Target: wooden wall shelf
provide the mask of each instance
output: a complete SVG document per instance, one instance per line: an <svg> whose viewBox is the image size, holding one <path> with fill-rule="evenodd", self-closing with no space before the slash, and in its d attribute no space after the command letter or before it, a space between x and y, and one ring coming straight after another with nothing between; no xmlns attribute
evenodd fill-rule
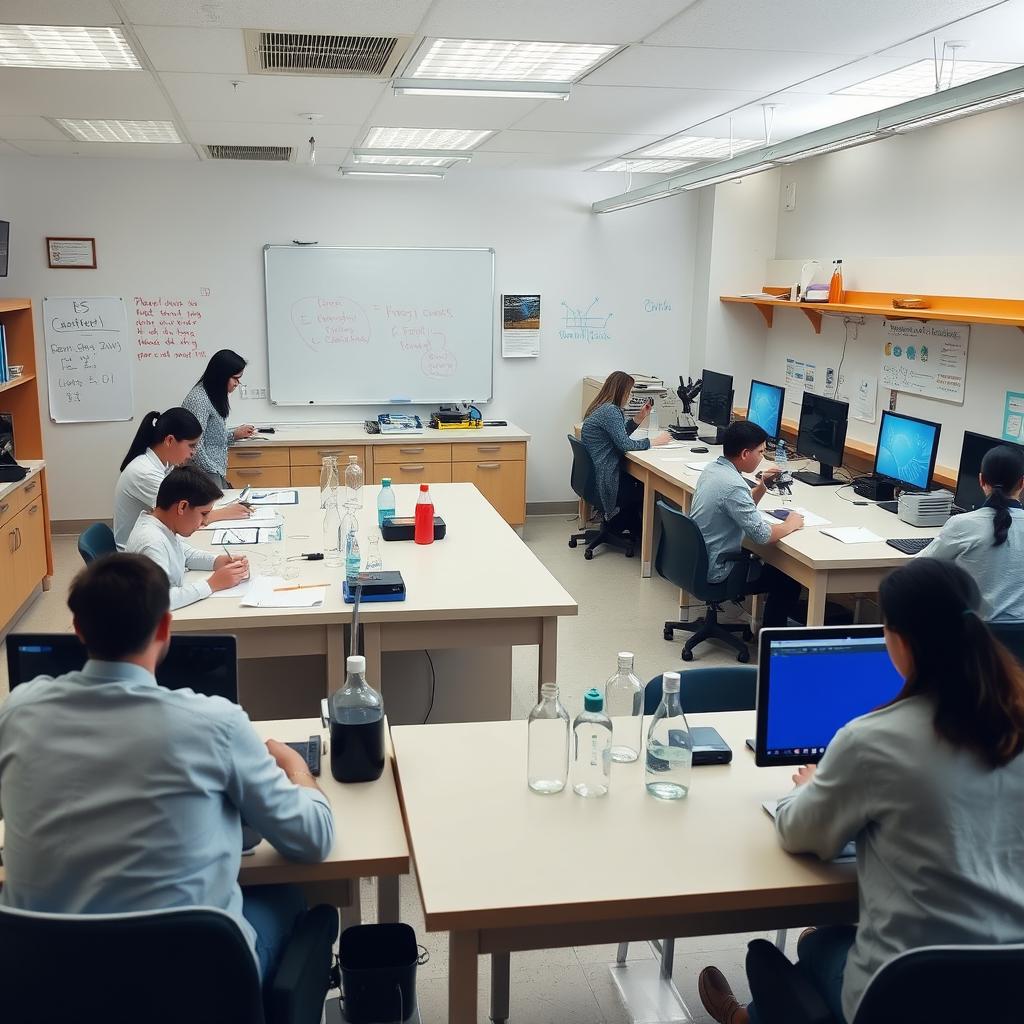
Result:
<svg viewBox="0 0 1024 1024"><path fill-rule="evenodd" d="M1024 300L930 295L924 296L931 304L929 309L902 310L893 308L892 299L904 293L888 293L847 291L844 303L795 303L781 296L788 296L788 290L769 286L764 289L766 294L779 294L778 299L720 295L720 302L753 305L757 307L769 328L773 326L774 309L782 307L797 308L807 317L816 334L820 334L823 315L854 316L876 316L891 319L907 319L925 322L934 320L1015 327L1024 332Z"/></svg>

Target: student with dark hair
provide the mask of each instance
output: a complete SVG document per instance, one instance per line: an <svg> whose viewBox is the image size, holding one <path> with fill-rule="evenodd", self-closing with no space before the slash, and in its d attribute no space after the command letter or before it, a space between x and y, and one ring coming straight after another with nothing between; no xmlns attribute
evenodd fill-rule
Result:
<svg viewBox="0 0 1024 1024"><path fill-rule="evenodd" d="M131 531L141 513L154 508L159 487L171 469L188 461L199 444L202 428L195 416L185 408L176 407L161 413L152 411L145 414L122 464L114 495L113 530L118 549L124 550ZM247 518L251 513L248 507L237 502L211 512L210 521Z"/></svg>
<svg viewBox="0 0 1024 1024"><path fill-rule="evenodd" d="M184 398L182 406L194 414L202 426L202 436L193 457L194 464L211 475L222 488L230 488L227 478L227 449L235 441L253 436L255 429L250 423L229 430L226 421L230 410L229 397L238 387L247 364L245 359L233 351L225 349L217 352L212 356L200 379Z"/></svg>
<svg viewBox="0 0 1024 1024"><path fill-rule="evenodd" d="M217 556L212 552L194 548L180 538L190 536L207 522L215 500L222 496L222 492L205 473L193 467L183 466L171 471L160 486L153 512L142 512L131 532L127 544L127 551L146 555L166 573L170 587L170 606L172 610L186 606L209 596L216 591L230 589L248 576L248 560L243 557ZM185 569L214 570L208 579L185 583Z"/></svg>
<svg viewBox="0 0 1024 1024"><path fill-rule="evenodd" d="M767 434L759 425L743 420L732 423L724 432L723 455L706 465L700 475L693 497L689 514L700 530L707 548L709 563L709 583L721 582L727 578L734 565L723 556L740 551L745 537L760 545L775 543L803 527L803 517L793 510L782 522L770 526L758 512L757 506L766 492L766 484L781 472L777 467L766 468L752 492L742 474L754 472L763 461ZM755 562L746 593L767 594L762 625L769 627L786 626L800 592L800 585L775 567Z"/></svg>
<svg viewBox="0 0 1024 1024"><path fill-rule="evenodd" d="M3 906L28 911L74 914L110 914L200 906L221 908L235 920L253 952L263 978L269 980L304 902L296 886L263 886L242 891L238 882L242 842L242 817L288 859L312 863L326 858L334 841L334 815L301 756L277 740L261 741L243 710L226 699L159 687L154 675L169 646L171 626L167 576L150 558L116 553L94 561L76 576L68 597L74 628L90 657L82 670L54 678L41 676L17 688L0 707L0 785L5 823Z"/></svg>
<svg viewBox="0 0 1024 1024"><path fill-rule="evenodd" d="M1020 502L1024 487L1024 453L1017 446L1001 445L989 450L983 458L979 480L987 499L981 508L950 518L935 539L917 556L953 560L973 576L981 591L983 616L990 621L1024 620L1024 508Z"/></svg>
<svg viewBox="0 0 1024 1024"><path fill-rule="evenodd" d="M794 776L795 790L778 802L776 826L783 848L793 853L814 853L824 860L835 858L850 839L857 841L858 926L821 928L803 935L798 946L799 964L839 1022L852 1021L869 980L884 963L909 949L930 945L1018 943L1024 941L1024 832L1020 823L1024 792L1024 672L976 614L980 595L972 578L953 563L930 559L915 559L883 580L879 593L889 656L906 683L894 702L853 721L836 733L817 769L807 765ZM715 1021L739 1024L758 1021L756 1007L740 1007L720 971L707 967L700 977L701 1000Z"/></svg>

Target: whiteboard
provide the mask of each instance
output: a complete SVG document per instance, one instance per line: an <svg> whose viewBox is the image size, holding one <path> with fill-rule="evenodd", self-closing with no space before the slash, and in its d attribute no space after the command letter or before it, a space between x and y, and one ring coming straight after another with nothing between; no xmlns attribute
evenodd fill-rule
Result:
<svg viewBox="0 0 1024 1024"><path fill-rule="evenodd" d="M132 392L131 369L134 344L129 348L126 331L126 317L123 299L119 297L43 297L44 337L50 416L54 423L129 421L132 417Z"/></svg>
<svg viewBox="0 0 1024 1024"><path fill-rule="evenodd" d="M491 397L494 338L494 249L483 248L373 248L266 245L264 249L270 401L279 405L376 405L404 402L424 404L463 400L488 401Z"/></svg>

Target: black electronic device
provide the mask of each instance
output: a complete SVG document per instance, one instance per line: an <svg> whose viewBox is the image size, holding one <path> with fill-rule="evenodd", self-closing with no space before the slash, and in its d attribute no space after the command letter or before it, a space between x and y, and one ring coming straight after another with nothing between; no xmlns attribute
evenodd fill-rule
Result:
<svg viewBox="0 0 1024 1024"><path fill-rule="evenodd" d="M311 775L317 777L321 774L322 740L320 734L312 734L307 741L287 741L286 745L300 754L303 758Z"/></svg>
<svg viewBox="0 0 1024 1024"><path fill-rule="evenodd" d="M28 469L19 465L16 460L15 453L13 419L12 414L0 413L0 483L7 483L20 481L28 475Z"/></svg>
<svg viewBox="0 0 1024 1024"><path fill-rule="evenodd" d="M9 265L9 246L10 224L8 221L0 220L0 277L7 277Z"/></svg>
<svg viewBox="0 0 1024 1024"><path fill-rule="evenodd" d="M257 427L256 432L264 434L276 434L276 428L271 426L269 427Z"/></svg>
<svg viewBox="0 0 1024 1024"><path fill-rule="evenodd" d="M364 429L367 434L380 434L380 425L376 420L368 419L364 421Z"/></svg>
<svg viewBox="0 0 1024 1024"><path fill-rule="evenodd" d="M972 511L984 505L987 500L979 480L982 460L989 450L995 447L1004 445L1016 448L1024 454L1024 446L1011 441L996 438L965 430L960 459L954 501L954 512L965 512Z"/></svg>
<svg viewBox="0 0 1024 1024"><path fill-rule="evenodd" d="M489 427L504 427L508 426L508 422L504 420L488 420L484 422L484 426Z"/></svg>
<svg viewBox="0 0 1024 1024"><path fill-rule="evenodd" d="M723 443L722 434L724 428L728 427L731 421L734 393L732 376L704 369L702 375L701 397L698 410L698 419L703 423L717 428L714 436L700 436L698 440L711 445L719 445Z"/></svg>
<svg viewBox="0 0 1024 1024"><path fill-rule="evenodd" d="M413 516L385 519L380 529L382 538L386 541L409 541L414 539L415 523ZM444 538L446 534L446 523L440 516L434 515L434 539L439 540Z"/></svg>
<svg viewBox="0 0 1024 1024"><path fill-rule="evenodd" d="M895 495L895 482L880 477L869 475L857 478L853 484L853 489L856 494L876 502L891 501Z"/></svg>
<svg viewBox="0 0 1024 1024"><path fill-rule="evenodd" d="M696 425L692 424L668 424L665 428L673 439L679 441L692 441L696 440L698 431Z"/></svg>
<svg viewBox="0 0 1024 1024"><path fill-rule="evenodd" d="M882 414L877 443L872 477L891 484L891 494L880 494L877 499L891 502L896 496L896 491L926 491L930 489L938 448L941 424L885 410ZM895 514L898 509L894 503L884 507ZM855 487L858 493L868 497L872 496Z"/></svg>
<svg viewBox="0 0 1024 1024"><path fill-rule="evenodd" d="M886 544L906 555L916 555L925 549L931 542L933 538L929 537L923 538L905 538L887 539Z"/></svg>
<svg viewBox="0 0 1024 1024"><path fill-rule="evenodd" d="M709 452L709 449L706 447L692 447L689 452L693 453L704 454Z"/></svg>
<svg viewBox="0 0 1024 1024"><path fill-rule="evenodd" d="M693 745L693 757L692 762L694 766L730 763L733 757L733 751L715 728L698 726L691 729ZM672 730L669 734L670 742Z"/></svg>
<svg viewBox="0 0 1024 1024"><path fill-rule="evenodd" d="M793 474L795 479L812 486L839 485L841 481L834 479L833 468L842 466L848 426L849 403L807 392L803 393L796 446L798 455L818 460L820 472L800 471Z"/></svg>
<svg viewBox="0 0 1024 1024"><path fill-rule="evenodd" d="M752 380L748 401L747 419L761 427L772 441L780 437L785 393L785 388L758 380Z"/></svg>

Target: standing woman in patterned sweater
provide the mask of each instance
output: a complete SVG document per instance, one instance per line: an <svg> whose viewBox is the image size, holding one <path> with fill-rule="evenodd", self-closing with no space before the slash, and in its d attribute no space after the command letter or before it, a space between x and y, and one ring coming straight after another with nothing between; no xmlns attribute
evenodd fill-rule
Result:
<svg viewBox="0 0 1024 1024"><path fill-rule="evenodd" d="M639 538L641 531L643 492L642 484L622 471L623 454L629 451L639 451L666 444L671 438L665 431L650 439L633 440L630 435L647 420L652 405L649 401L635 420L625 416L624 409L628 404L635 380L622 370L611 373L587 410L581 432L581 440L594 466L597 487L605 519L614 533L629 531L632 537Z"/></svg>
<svg viewBox="0 0 1024 1024"><path fill-rule="evenodd" d="M248 423L229 430L226 422L229 411L229 396L239 385L247 361L232 350L220 350L213 355L200 379L184 398L181 406L195 415L202 427L202 435L193 456L193 464L208 473L223 490L231 487L227 479L227 448L237 440L250 437L256 432L254 426Z"/></svg>

